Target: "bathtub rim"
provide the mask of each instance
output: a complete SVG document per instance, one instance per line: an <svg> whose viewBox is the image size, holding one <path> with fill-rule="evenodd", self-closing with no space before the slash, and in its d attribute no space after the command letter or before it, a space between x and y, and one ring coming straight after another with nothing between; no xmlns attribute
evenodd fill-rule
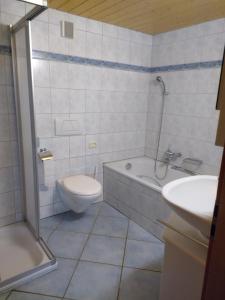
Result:
<svg viewBox="0 0 225 300"><path fill-rule="evenodd" d="M124 172L119 171L117 168L110 166L111 164L134 159L147 158L145 159L153 160L153 159L146 157L142 156L138 156L140 157L136 157L125 159L119 160L111 162L107 162L103 163L103 171L104 173L104 168L107 168L115 172L120 175L122 175L129 179L133 179L134 180L145 187L151 188L157 192L161 193L162 189L163 188L158 186L153 183L149 183L140 178L132 173ZM103 175L103 179L104 181L104 177Z"/></svg>

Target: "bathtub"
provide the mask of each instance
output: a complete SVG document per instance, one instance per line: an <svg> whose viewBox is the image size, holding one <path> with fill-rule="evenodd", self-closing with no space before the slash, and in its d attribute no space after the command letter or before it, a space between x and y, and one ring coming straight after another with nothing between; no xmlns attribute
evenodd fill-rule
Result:
<svg viewBox="0 0 225 300"><path fill-rule="evenodd" d="M162 180L157 179L154 174L154 160L146 157L140 157L131 159L108 163L105 163L103 167L104 177L103 187L104 193L104 200L127 216L135 222L156 236L161 239L163 230L163 226L157 221L167 219L171 212L170 208L166 204L161 195L162 187L169 182L176 179L189 176L183 172L176 170L174 170L169 166L166 178ZM158 161L157 165L159 174L163 175L165 171L165 165Z"/></svg>

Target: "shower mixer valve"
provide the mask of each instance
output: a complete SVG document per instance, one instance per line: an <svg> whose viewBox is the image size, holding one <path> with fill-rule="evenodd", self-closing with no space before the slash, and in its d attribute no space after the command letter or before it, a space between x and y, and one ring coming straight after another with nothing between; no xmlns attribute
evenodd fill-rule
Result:
<svg viewBox="0 0 225 300"><path fill-rule="evenodd" d="M172 151L169 149L164 153L163 157L163 161L167 163L169 163L169 162L177 160L177 158L181 157L183 155L179 152L176 152L178 153Z"/></svg>

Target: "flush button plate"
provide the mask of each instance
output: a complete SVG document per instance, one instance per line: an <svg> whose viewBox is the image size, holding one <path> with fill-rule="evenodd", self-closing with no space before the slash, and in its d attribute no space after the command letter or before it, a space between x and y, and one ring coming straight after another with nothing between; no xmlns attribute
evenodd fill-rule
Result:
<svg viewBox="0 0 225 300"><path fill-rule="evenodd" d="M55 119L55 135L58 136L65 136L82 135L83 133L83 122L80 121L82 120L76 119Z"/></svg>

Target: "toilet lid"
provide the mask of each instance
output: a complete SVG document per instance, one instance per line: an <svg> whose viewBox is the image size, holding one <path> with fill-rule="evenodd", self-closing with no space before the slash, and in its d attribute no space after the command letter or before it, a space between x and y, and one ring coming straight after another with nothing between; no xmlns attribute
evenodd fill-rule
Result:
<svg viewBox="0 0 225 300"><path fill-rule="evenodd" d="M80 195L89 196L101 193L101 189L102 189L101 185L98 181L91 177L83 175L77 175L75 176L71 176L64 179L63 184L66 189L74 194Z"/></svg>

